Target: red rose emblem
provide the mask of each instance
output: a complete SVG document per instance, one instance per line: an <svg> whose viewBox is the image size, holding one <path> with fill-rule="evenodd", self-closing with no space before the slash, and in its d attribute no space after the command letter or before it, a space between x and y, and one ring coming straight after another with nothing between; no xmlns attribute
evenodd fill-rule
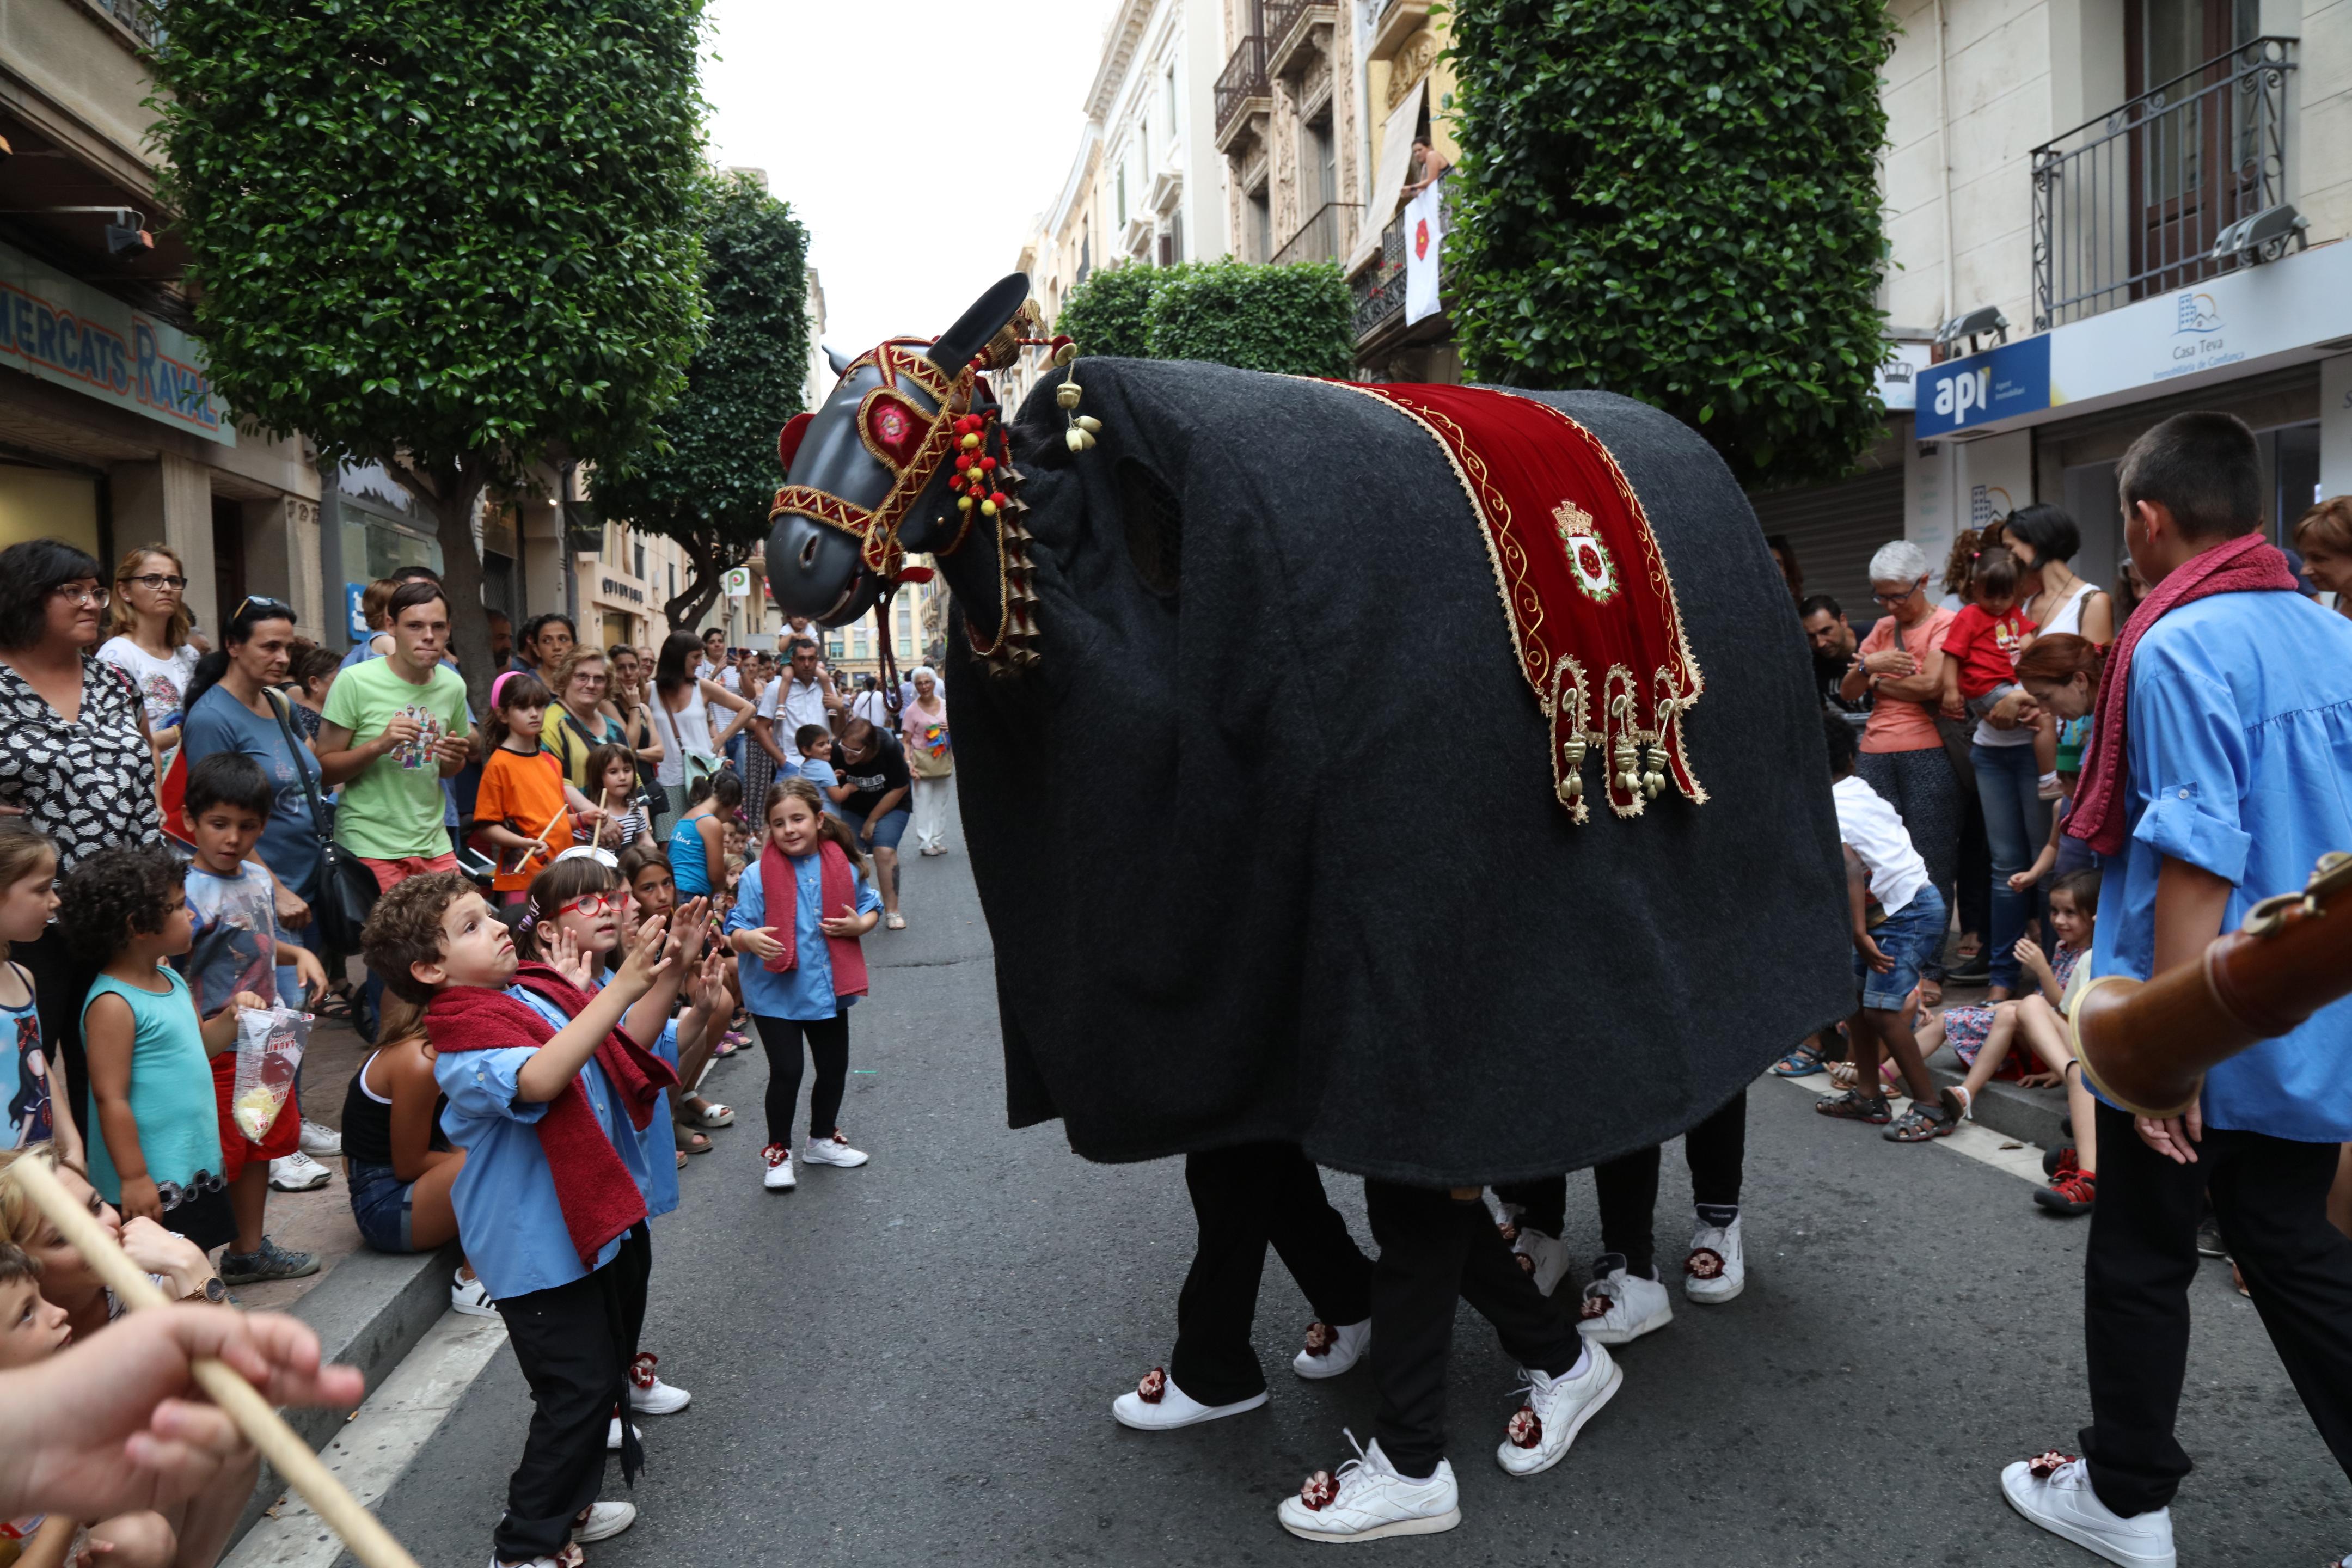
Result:
<svg viewBox="0 0 2352 1568"><path fill-rule="evenodd" d="M1507 1429L1507 1436L1513 1445L1523 1449L1532 1449L1539 1445L1542 1436L1541 1421L1530 1405L1523 1405L1511 1417Z"/></svg>
<svg viewBox="0 0 2352 1568"><path fill-rule="evenodd" d="M1156 1367L1139 1381L1137 1391L1139 1398L1146 1404L1157 1405L1162 1401L1168 1385L1168 1378L1163 1369Z"/></svg>
<svg viewBox="0 0 2352 1568"><path fill-rule="evenodd" d="M1423 218L1416 221L1414 236L1414 253L1416 259L1426 259L1430 247L1430 234L1427 220Z"/></svg>
<svg viewBox="0 0 2352 1568"><path fill-rule="evenodd" d="M1691 1278L1703 1280L1721 1278L1725 1269L1725 1261L1719 1253L1709 1247L1694 1249L1686 1261L1685 1271Z"/></svg>
<svg viewBox="0 0 2352 1568"><path fill-rule="evenodd" d="M1310 1322L1306 1331L1304 1348L1307 1354L1318 1357L1328 1355L1336 1338L1335 1331L1319 1321Z"/></svg>
<svg viewBox="0 0 2352 1568"><path fill-rule="evenodd" d="M2049 1450L2029 1460L2029 1472L2034 1479L2047 1480L2061 1468L2074 1461L2075 1457L2054 1450Z"/></svg>
<svg viewBox="0 0 2352 1568"><path fill-rule="evenodd" d="M1337 1482L1328 1470L1318 1470L1306 1479L1300 1492L1301 1502L1310 1510L1319 1510L1330 1505L1337 1498L1339 1489Z"/></svg>

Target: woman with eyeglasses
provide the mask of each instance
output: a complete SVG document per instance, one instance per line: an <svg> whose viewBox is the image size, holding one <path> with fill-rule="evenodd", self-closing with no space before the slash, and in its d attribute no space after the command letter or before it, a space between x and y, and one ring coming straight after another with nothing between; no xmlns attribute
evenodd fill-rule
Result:
<svg viewBox="0 0 2352 1568"><path fill-rule="evenodd" d="M1917 544L1899 540L1881 547L1869 564L1874 599L1885 613L1860 644L1854 663L1841 683L1841 695L1853 701L1867 690L1874 702L1860 742L1857 774L1895 809L1948 908L1954 890L1963 803L1962 787L1948 756L1935 717L1941 692L1944 642L1955 616L1931 601L1926 589L1935 566ZM1940 970L1923 975L1923 1005L1940 1000Z"/></svg>
<svg viewBox="0 0 2352 1568"><path fill-rule="evenodd" d="M180 741L186 693L200 655L188 639L194 618L184 603L185 571L176 552L160 542L136 547L123 556L116 571L107 640L98 650L98 658L125 671L141 692L156 752L158 773L168 767Z"/></svg>
<svg viewBox="0 0 2352 1568"><path fill-rule="evenodd" d="M541 741L559 763L568 783L585 795L600 787L587 777L589 755L605 744L627 744L625 733L618 721L604 711L609 679L605 653L591 645L572 647L551 669L548 688L555 700L545 710Z"/></svg>
<svg viewBox="0 0 2352 1568"><path fill-rule="evenodd" d="M162 838L154 757L141 695L121 669L90 656L110 596L98 561L70 544L44 538L0 550L0 813L20 816L55 846L60 876L102 848L157 844ZM66 1068L64 1082L77 1089L87 1082L80 1010L97 970L68 954L54 924L36 942L13 944L10 956L33 974L43 1036ZM74 1095L66 1099L78 1122L87 1116Z"/></svg>

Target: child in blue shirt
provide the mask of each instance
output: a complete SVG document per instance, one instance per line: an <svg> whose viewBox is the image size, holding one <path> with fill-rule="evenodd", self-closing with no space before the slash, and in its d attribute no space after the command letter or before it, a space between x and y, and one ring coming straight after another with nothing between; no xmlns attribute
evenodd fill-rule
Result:
<svg viewBox="0 0 2352 1568"><path fill-rule="evenodd" d="M626 1164L641 1127L675 1074L618 1029L625 1014L659 986L676 992L678 956L664 921L646 921L610 982L590 997L546 965L520 966L514 942L481 895L456 873L425 873L395 884L373 910L363 939L369 967L396 996L425 1007L437 1083L449 1099L442 1126L467 1156L451 1193L465 1250L504 1321L537 1409L494 1541L499 1564L552 1564L573 1541L594 1542L628 1528L635 1510L625 1502L599 1502L612 1413L622 1400L634 1349L621 1303L643 1289L650 1256L644 1192ZM506 994L516 982L577 1000L564 1023ZM643 1452L633 1437L622 1448L625 1479L632 1480Z"/></svg>
<svg viewBox="0 0 2352 1568"><path fill-rule="evenodd" d="M856 841L840 818L824 814L817 786L804 774L775 784L765 805L766 831L756 865L746 868L725 925L728 945L738 955L739 991L760 1032L771 1069L765 1105L769 1142L762 1152L768 1191L793 1187L791 1121L800 1085L803 1037L815 1067L805 1159L814 1163L856 1168L870 1156L850 1145L835 1123L848 1073L847 1009L867 988L859 938L877 924L882 900L866 878ZM793 902L789 918L782 912L785 898Z"/></svg>

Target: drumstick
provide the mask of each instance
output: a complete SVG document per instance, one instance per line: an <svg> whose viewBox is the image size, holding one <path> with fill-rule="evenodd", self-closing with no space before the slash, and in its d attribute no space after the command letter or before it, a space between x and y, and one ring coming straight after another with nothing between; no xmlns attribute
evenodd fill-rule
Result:
<svg viewBox="0 0 2352 1568"><path fill-rule="evenodd" d="M206 1357L191 1362L192 1378L367 1568L417 1568L415 1562L372 1513L366 1511L258 1392L226 1363ZM42 1159L27 1158L16 1161L8 1172L65 1239L124 1304L133 1310L166 1308L173 1304L70 1195Z"/></svg>
<svg viewBox="0 0 2352 1568"><path fill-rule="evenodd" d="M557 821L562 820L569 810L568 805L561 809L545 823L536 837L526 846L517 851L518 858L514 870L518 872L527 864L533 850L545 848L546 837Z"/></svg>

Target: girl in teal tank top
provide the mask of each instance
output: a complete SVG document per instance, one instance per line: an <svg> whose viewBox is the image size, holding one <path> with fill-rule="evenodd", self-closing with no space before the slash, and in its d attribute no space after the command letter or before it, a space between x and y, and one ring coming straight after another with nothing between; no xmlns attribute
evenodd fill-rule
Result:
<svg viewBox="0 0 2352 1568"><path fill-rule="evenodd" d="M699 825L711 821L713 835L723 834L723 824L736 816L743 800L743 781L731 769L724 769L696 788L704 792L693 798L688 810L675 823L666 847L679 900L716 891L710 881L707 844Z"/></svg>
<svg viewBox="0 0 2352 1568"><path fill-rule="evenodd" d="M92 984L84 1012L102 995L121 996L131 1008L132 1022L128 1102L136 1126L138 1149L167 1214L182 1201L219 1186L221 1164L216 1096L197 1014L186 983L175 971L162 967L152 972L163 988L152 991L103 973ZM93 1186L110 1203L121 1205L122 1185L93 1100L90 1110L89 1172Z"/></svg>

